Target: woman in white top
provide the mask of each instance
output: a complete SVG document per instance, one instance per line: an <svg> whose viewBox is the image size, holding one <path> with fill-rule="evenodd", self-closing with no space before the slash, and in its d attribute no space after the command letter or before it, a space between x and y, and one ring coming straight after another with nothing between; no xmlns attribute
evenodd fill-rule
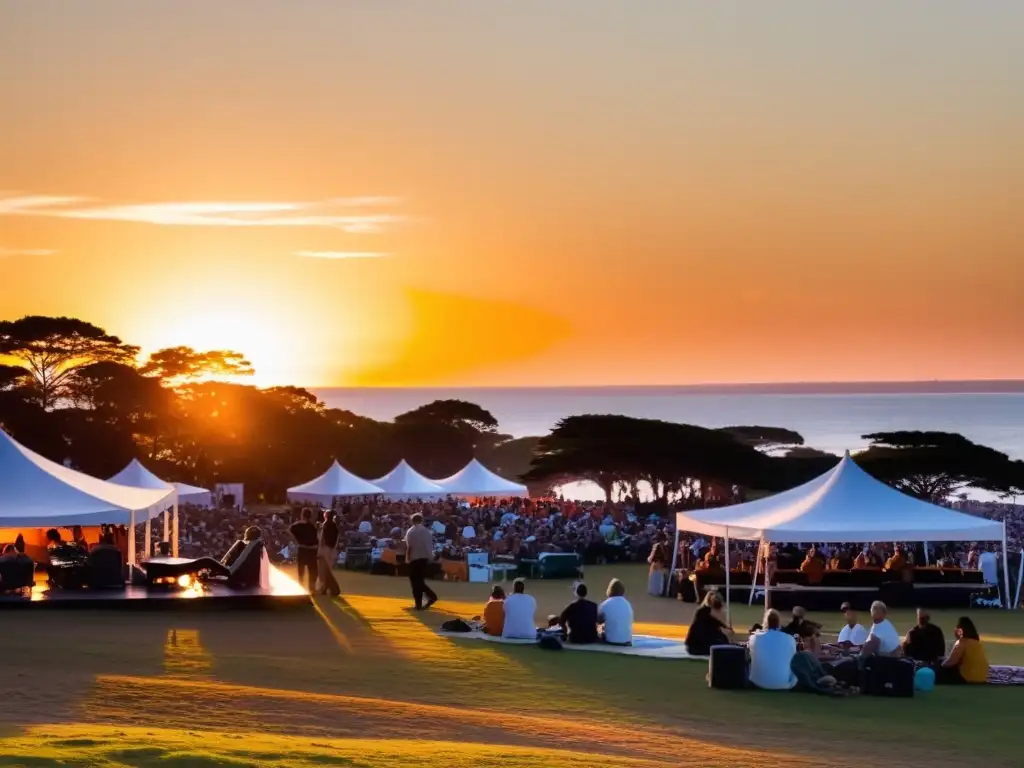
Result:
<svg viewBox="0 0 1024 768"><path fill-rule="evenodd" d="M615 645L631 645L633 624L633 610L630 603L625 597L625 585L619 580L613 578L610 582L606 593L608 598L599 606L598 615L598 624L603 625L600 637L603 642Z"/></svg>

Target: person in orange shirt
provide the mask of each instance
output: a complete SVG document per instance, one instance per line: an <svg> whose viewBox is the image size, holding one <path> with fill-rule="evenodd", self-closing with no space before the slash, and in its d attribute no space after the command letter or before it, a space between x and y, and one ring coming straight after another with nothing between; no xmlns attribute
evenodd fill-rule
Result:
<svg viewBox="0 0 1024 768"><path fill-rule="evenodd" d="M899 573L906 568L908 564L901 551L898 547L893 555L886 561L884 570Z"/></svg>
<svg viewBox="0 0 1024 768"><path fill-rule="evenodd" d="M808 576L808 583L812 585L821 583L825 572L825 565L820 558L817 557L817 552L815 547L810 547L804 560L799 569Z"/></svg>
<svg viewBox="0 0 1024 768"><path fill-rule="evenodd" d="M483 630L486 634L500 637L503 631L505 614L504 605L506 594L502 586L496 585L492 590L490 598L485 606L483 614L484 627Z"/></svg>
<svg viewBox="0 0 1024 768"><path fill-rule="evenodd" d="M869 567L870 561L868 554L865 550L862 550L857 556L854 561L853 566L854 569L864 569Z"/></svg>

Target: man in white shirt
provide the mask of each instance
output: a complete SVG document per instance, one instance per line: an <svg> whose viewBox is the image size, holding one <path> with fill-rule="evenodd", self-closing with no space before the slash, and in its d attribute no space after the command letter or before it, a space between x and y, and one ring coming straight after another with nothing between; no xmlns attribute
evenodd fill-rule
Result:
<svg viewBox="0 0 1024 768"><path fill-rule="evenodd" d="M987 547L980 555L978 559L978 567L982 572L984 581L988 584L998 585L999 581L998 572L998 560L996 554Z"/></svg>
<svg viewBox="0 0 1024 768"><path fill-rule="evenodd" d="M840 631L838 638L838 643L845 647L858 646L863 646L868 638L868 633L866 629L857 622L857 615L849 602L844 602L841 607L847 622Z"/></svg>
<svg viewBox="0 0 1024 768"><path fill-rule="evenodd" d="M790 690L796 686L797 679L791 668L792 661L797 652L796 640L793 636L781 631L781 621L777 611L769 610L764 617L764 629L755 632L750 638L748 645L750 656L750 682L759 688L770 690Z"/></svg>
<svg viewBox="0 0 1024 768"><path fill-rule="evenodd" d="M871 614L873 623L867 639L863 646L862 655L868 656L875 654L888 656L893 655L901 649L901 638L893 625L887 618L887 607L882 601L875 601L871 606Z"/></svg>
<svg viewBox="0 0 1024 768"><path fill-rule="evenodd" d="M536 601L532 596L525 593L525 579L519 578L514 581L512 594L506 597L504 604L505 617L502 633L502 638L523 639L537 639L537 630L535 621Z"/></svg>
<svg viewBox="0 0 1024 768"><path fill-rule="evenodd" d="M625 597L625 586L619 579L612 579L607 590L607 599L599 605L598 622L603 625L601 638L605 643L616 645L631 645L633 622L633 610L630 603Z"/></svg>

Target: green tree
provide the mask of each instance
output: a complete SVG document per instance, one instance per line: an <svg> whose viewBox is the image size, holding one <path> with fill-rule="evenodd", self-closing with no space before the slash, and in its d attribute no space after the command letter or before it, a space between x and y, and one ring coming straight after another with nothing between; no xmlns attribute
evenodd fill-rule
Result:
<svg viewBox="0 0 1024 768"><path fill-rule="evenodd" d="M1010 460L1007 455L986 446L979 445L957 433L913 431L871 433L863 437L872 445L857 457L858 463L874 476L915 497L938 503L944 502L951 496L965 487L994 489L1009 476Z"/></svg>
<svg viewBox="0 0 1024 768"><path fill-rule="evenodd" d="M780 427L762 426L729 426L717 430L733 436L737 440L745 444L769 453L782 449L786 449L798 446L803 446L805 441L802 435L795 431Z"/></svg>
<svg viewBox="0 0 1024 768"><path fill-rule="evenodd" d="M27 316L18 320L0 322L0 356L10 357L22 365L30 374L36 399L42 408L51 409L66 396L76 374L87 365L98 362L134 363L139 348L127 344L98 327L78 319L62 317Z"/></svg>
<svg viewBox="0 0 1024 768"><path fill-rule="evenodd" d="M467 433L495 433L499 424L491 413L477 404L455 399L435 401L398 416L394 420L396 424L422 423L445 424Z"/></svg>
<svg viewBox="0 0 1024 768"><path fill-rule="evenodd" d="M244 355L238 352L226 350L197 351L187 346L177 346L156 351L151 354L141 370L144 375L156 377L169 384L179 384L202 378L236 376L249 376L254 374L254 369Z"/></svg>

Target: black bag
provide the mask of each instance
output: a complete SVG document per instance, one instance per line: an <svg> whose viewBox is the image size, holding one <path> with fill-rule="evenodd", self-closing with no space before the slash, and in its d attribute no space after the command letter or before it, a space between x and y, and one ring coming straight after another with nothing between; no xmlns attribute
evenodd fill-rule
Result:
<svg viewBox="0 0 1024 768"><path fill-rule="evenodd" d="M441 629L446 632L468 633L474 630L467 622L459 618L446 621L442 624Z"/></svg>
<svg viewBox="0 0 1024 768"><path fill-rule="evenodd" d="M552 634L542 634L538 641L538 645L541 649L552 650L563 650L563 645L559 638Z"/></svg>
<svg viewBox="0 0 1024 768"><path fill-rule="evenodd" d="M716 645L711 647L710 653L708 679L709 687L717 689L742 689L747 687L748 676L747 663L747 651L744 646L732 645Z"/></svg>
<svg viewBox="0 0 1024 768"><path fill-rule="evenodd" d="M879 656L871 656L865 660L863 672L863 693L867 695L887 697L914 697L915 667L913 662L902 658Z"/></svg>

